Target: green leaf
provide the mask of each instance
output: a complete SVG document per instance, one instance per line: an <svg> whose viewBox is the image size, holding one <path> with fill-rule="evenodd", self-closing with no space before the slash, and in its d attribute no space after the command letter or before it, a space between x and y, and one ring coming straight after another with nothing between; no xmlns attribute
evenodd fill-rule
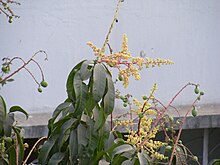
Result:
<svg viewBox="0 0 220 165"><path fill-rule="evenodd" d="M68 76L67 82L66 85L68 97L70 99L71 99L73 102L76 98L74 90L74 83L73 85L75 73L78 72L78 71L80 68L82 64L85 60L84 60L79 63L73 68Z"/></svg>
<svg viewBox="0 0 220 165"><path fill-rule="evenodd" d="M6 117L5 121L4 122L4 135L8 137L10 137L11 136L12 128L15 118L14 120L14 114L8 114Z"/></svg>
<svg viewBox="0 0 220 165"><path fill-rule="evenodd" d="M49 161L48 165L57 165L62 161L65 156L65 154L61 152L56 152L58 153L53 154Z"/></svg>
<svg viewBox="0 0 220 165"><path fill-rule="evenodd" d="M13 141L8 141L6 142L8 153L9 164L12 165L16 165L16 151L15 146Z"/></svg>
<svg viewBox="0 0 220 165"><path fill-rule="evenodd" d="M70 133L69 143L69 147L70 159L71 164L76 164L76 159L78 152L78 142L77 135L77 131L76 129L72 129Z"/></svg>
<svg viewBox="0 0 220 165"><path fill-rule="evenodd" d="M80 123L77 128L77 134L78 144L85 146L88 144L87 129L84 125Z"/></svg>
<svg viewBox="0 0 220 165"><path fill-rule="evenodd" d="M94 125L95 131L96 131L100 129L105 123L106 119L104 112L104 111L97 106L93 109L94 118L95 122L95 127Z"/></svg>
<svg viewBox="0 0 220 165"><path fill-rule="evenodd" d="M43 165L46 165L49 158L49 156L50 152L54 145L56 145L55 143L57 139L59 136L59 134L54 134L56 135L51 136L42 147L40 150L40 152L38 158L39 163Z"/></svg>
<svg viewBox="0 0 220 165"><path fill-rule="evenodd" d="M113 159L115 155L125 153L123 152L128 152L134 150L132 146L128 144L124 144L122 145L121 145L115 148L112 153L112 157Z"/></svg>
<svg viewBox="0 0 220 165"><path fill-rule="evenodd" d="M115 91L114 84L112 80L112 78L108 73L107 76L107 92L104 97L104 110L107 115L111 114L114 108L115 100Z"/></svg>
<svg viewBox="0 0 220 165"><path fill-rule="evenodd" d="M138 155L137 153L140 165L148 165L149 163L147 157L147 155L146 155L144 150L140 151L142 152L138 152Z"/></svg>
<svg viewBox="0 0 220 165"><path fill-rule="evenodd" d="M78 72L77 72L74 78L74 91L75 89L76 102L74 116L76 116L81 115L85 108L88 96L88 87L84 84L86 83L83 83L80 77L80 73Z"/></svg>
<svg viewBox="0 0 220 165"><path fill-rule="evenodd" d="M103 64L96 64L94 68L93 77L93 87L92 91L94 100L98 103L104 95L106 83L106 71L102 65Z"/></svg>
<svg viewBox="0 0 220 165"><path fill-rule="evenodd" d="M53 113L52 118L48 121L48 125L49 133L50 134L54 127L54 123L57 118L61 112L62 112L67 109L69 109L72 104L73 103L67 102L65 102L61 104L57 107Z"/></svg>
<svg viewBox="0 0 220 165"><path fill-rule="evenodd" d="M120 155L116 155L118 156L115 156L111 163L111 165L119 165L120 164L121 165L123 161L126 161L128 159L125 157Z"/></svg>
<svg viewBox="0 0 220 165"><path fill-rule="evenodd" d="M61 149L63 146L63 145L68 138L69 137L70 129L72 125L77 119L71 118L70 119L63 123L62 122L61 128L59 134L59 136L57 144L59 148L60 151Z"/></svg>
<svg viewBox="0 0 220 165"><path fill-rule="evenodd" d="M11 78L12 79L7 79L7 82L11 82L15 80Z"/></svg>
<svg viewBox="0 0 220 165"><path fill-rule="evenodd" d="M23 140L20 133L20 129L16 127L13 126L12 128L16 135L17 140L19 149L19 163L20 165L23 160L24 156L24 149Z"/></svg>
<svg viewBox="0 0 220 165"><path fill-rule="evenodd" d="M27 120L28 118L28 114L24 109L19 106L13 106L9 109L9 113L18 112L19 112L23 113L26 117Z"/></svg>
<svg viewBox="0 0 220 165"><path fill-rule="evenodd" d="M2 96L0 96L0 136L2 134L4 122L7 112L6 111L6 105L4 100Z"/></svg>
<svg viewBox="0 0 220 165"><path fill-rule="evenodd" d="M89 68L89 65L91 65L93 61L84 61L81 66L80 70L80 74L81 78L83 81L88 79L91 75L92 74L91 67L89 70L88 66Z"/></svg>
<svg viewBox="0 0 220 165"><path fill-rule="evenodd" d="M110 148L111 147L113 146L115 138L113 132L110 132L109 136L105 144L105 151L108 151Z"/></svg>

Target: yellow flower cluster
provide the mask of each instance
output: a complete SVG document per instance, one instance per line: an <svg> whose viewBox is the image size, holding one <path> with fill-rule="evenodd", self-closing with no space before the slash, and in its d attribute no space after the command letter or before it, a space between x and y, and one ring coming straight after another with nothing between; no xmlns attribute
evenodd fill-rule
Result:
<svg viewBox="0 0 220 165"><path fill-rule="evenodd" d="M169 60L165 60L158 58L154 59L150 58L134 57L132 57L130 52L128 50L128 40L126 34L123 35L121 51L119 51L119 52L107 55L104 54L104 52L101 52L101 49L96 47L93 43L89 42L86 44L90 47L91 47L95 55L97 56L98 62L107 64L111 67L113 67L119 69L119 73L118 74L122 79L124 87L127 87L129 83L129 77L132 76L137 80L141 79L140 78L140 74L139 71L141 70L143 65L145 65L147 69L148 68L151 66L154 67L154 66L158 66L170 64L173 64L173 62Z"/></svg>
<svg viewBox="0 0 220 165"><path fill-rule="evenodd" d="M166 144L160 141L156 141L152 140L153 137L154 139L158 131L158 129L156 128L152 130L151 131L151 127L153 120L153 119L149 117L143 116L143 118L141 120L141 125L139 134L135 131L130 130L128 131L128 135L126 135L127 139L127 143L134 145L141 149L145 149L151 157L154 157L160 160L166 159L166 157L162 154L158 153L157 150L162 146ZM147 136L148 140L144 145L141 145L143 141L144 141Z"/></svg>
<svg viewBox="0 0 220 165"><path fill-rule="evenodd" d="M119 120L121 121L117 120L114 122L115 125L120 126L127 126L132 122L129 120Z"/></svg>
<svg viewBox="0 0 220 165"><path fill-rule="evenodd" d="M157 152L155 152L151 154L151 157L154 158L154 157L160 160L164 160L168 158L169 157L165 157L164 155Z"/></svg>

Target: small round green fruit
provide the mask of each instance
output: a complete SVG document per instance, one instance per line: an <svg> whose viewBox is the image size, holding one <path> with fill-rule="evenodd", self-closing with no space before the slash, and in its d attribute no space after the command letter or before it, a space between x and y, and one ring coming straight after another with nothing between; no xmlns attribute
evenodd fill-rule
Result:
<svg viewBox="0 0 220 165"><path fill-rule="evenodd" d="M193 156L192 158L194 161L198 161L198 157L197 156Z"/></svg>
<svg viewBox="0 0 220 165"><path fill-rule="evenodd" d="M178 143L181 144L182 144L182 140L178 140Z"/></svg>
<svg viewBox="0 0 220 165"><path fill-rule="evenodd" d="M165 147L165 150L170 151L172 150L172 146L169 145Z"/></svg>
<svg viewBox="0 0 220 165"><path fill-rule="evenodd" d="M143 96L143 100L147 100L147 96Z"/></svg>
<svg viewBox="0 0 220 165"><path fill-rule="evenodd" d="M204 92L202 91L201 90L200 95L204 95Z"/></svg>
<svg viewBox="0 0 220 165"><path fill-rule="evenodd" d="M42 90L39 86L38 91L38 92L42 93Z"/></svg>
<svg viewBox="0 0 220 165"><path fill-rule="evenodd" d="M195 117L197 116L198 112L196 107L194 106L192 110L192 116Z"/></svg>
<svg viewBox="0 0 220 165"><path fill-rule="evenodd" d="M124 103L123 106L126 107L127 107L127 103Z"/></svg>
<svg viewBox="0 0 220 165"><path fill-rule="evenodd" d="M176 150L178 152L180 152L181 151L179 147L177 147Z"/></svg>
<svg viewBox="0 0 220 165"><path fill-rule="evenodd" d="M47 82L43 80L40 84L41 84L41 86L45 88L46 86L47 88L48 84Z"/></svg>
<svg viewBox="0 0 220 165"><path fill-rule="evenodd" d="M3 65L2 70L5 74L8 70L9 69L5 66L4 67Z"/></svg>
<svg viewBox="0 0 220 165"><path fill-rule="evenodd" d="M199 90L198 87L194 87L196 88L194 90L195 94L199 94Z"/></svg>

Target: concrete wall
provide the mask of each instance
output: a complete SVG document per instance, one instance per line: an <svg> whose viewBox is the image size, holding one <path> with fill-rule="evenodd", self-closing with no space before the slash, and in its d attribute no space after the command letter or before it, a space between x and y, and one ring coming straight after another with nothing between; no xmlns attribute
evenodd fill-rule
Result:
<svg viewBox="0 0 220 165"><path fill-rule="evenodd" d="M220 77L218 74L220 67L219 63L220 59L220 0L180 0L176 1L170 0L126 0L122 4L119 13L119 21L116 25L110 38L110 43L116 52L120 49L122 33L127 33L129 40L129 44L130 50L134 56L139 56L141 50L145 51L148 57L152 57L171 58L175 63L175 65L152 69L147 70L142 72L142 81L136 82L132 81L131 86L127 89L133 92L135 96L140 96L149 92L149 88L157 81L159 89L156 96L166 103L175 93L179 89L189 81L199 83L206 93L202 103L219 103L220 97ZM61 1L56 0L52 1L45 0L31 1L20 0L22 5L14 8L14 11L22 18L14 20L12 24L8 24L4 15L0 14L0 58L7 57L20 56L25 59L31 57L33 53L41 49L45 50L49 56L49 62L44 62L42 57L38 55L37 59L41 64L45 72L46 78L49 83L48 88L41 94L37 92L37 86L28 74L24 70L14 77L16 82L11 83L1 89L1 93L5 98L9 106L15 104L20 105L31 112L50 111L66 98L65 85L67 76L72 67L81 60L94 58L92 51L86 45L86 41L93 41L97 46L101 46L103 42L114 13L116 1L91 0L89 1L84 0L72 1L65 0ZM195 96L192 88L181 95L175 104L188 104ZM38 69L33 65L28 67L40 78ZM18 64L13 65L15 68Z"/></svg>

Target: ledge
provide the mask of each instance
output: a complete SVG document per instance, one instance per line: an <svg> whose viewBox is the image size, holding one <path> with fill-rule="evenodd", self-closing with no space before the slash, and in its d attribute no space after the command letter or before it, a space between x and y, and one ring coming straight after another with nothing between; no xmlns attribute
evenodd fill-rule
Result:
<svg viewBox="0 0 220 165"><path fill-rule="evenodd" d="M211 128L215 128L220 127L220 104L216 104L212 105L208 104L206 105L202 105L200 108L199 106L198 115L200 115L196 117L188 116L185 123L183 127L183 129L196 129ZM48 121L51 117L52 116L52 112L50 113L36 113L28 115L30 116L28 120L25 120L25 117L20 115L16 115L16 119L18 123L18 125L23 127L25 131L24 133L24 137L27 138L37 138L45 136L47 136L48 131L47 127L47 123ZM182 117L188 109L190 107L186 106L180 106L176 108L178 109L179 114L174 111L167 111L170 115L174 116L174 119L180 118L178 116ZM119 113L120 115L120 110Z"/></svg>

